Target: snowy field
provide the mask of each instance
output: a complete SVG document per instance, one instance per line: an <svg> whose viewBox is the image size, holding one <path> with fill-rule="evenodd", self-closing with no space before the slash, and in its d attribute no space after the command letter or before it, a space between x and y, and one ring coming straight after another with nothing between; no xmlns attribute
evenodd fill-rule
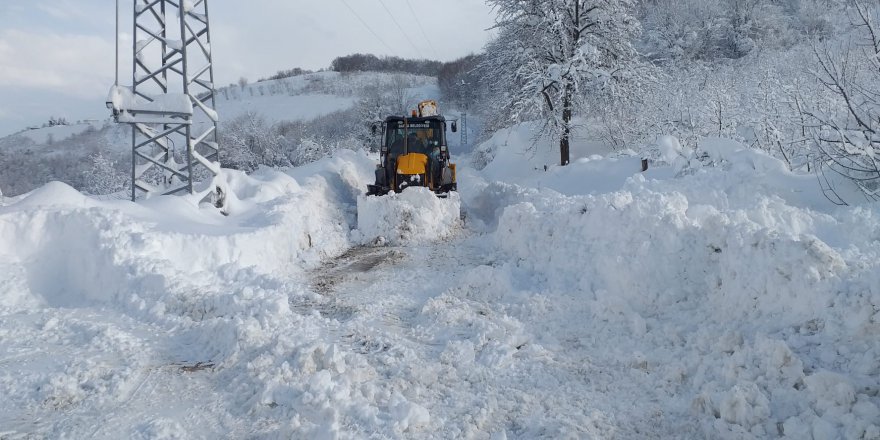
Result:
<svg viewBox="0 0 880 440"><path fill-rule="evenodd" d="M570 167L556 167L525 148L527 136L510 132L497 134L474 153L493 149L492 160L481 171L467 166L468 158L458 158L460 196L442 200L419 190L378 201L361 195L373 175L375 157L348 151L307 166L286 171L224 172L224 183L230 190L230 216L185 197L156 197L140 203L96 201L56 182L20 197L0 199L0 357L0 439L37 438L180 439L199 438L462 438L485 439L540 438L699 438L880 439L880 212L875 205L836 208L823 198L812 176L791 175L780 161L725 141L704 139L702 161L667 139L656 166L639 174L639 156L612 155L581 144Z"/></svg>

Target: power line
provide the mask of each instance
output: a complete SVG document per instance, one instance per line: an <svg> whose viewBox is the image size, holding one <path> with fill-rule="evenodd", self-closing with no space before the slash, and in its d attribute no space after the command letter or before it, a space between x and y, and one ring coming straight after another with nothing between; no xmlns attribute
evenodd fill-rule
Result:
<svg viewBox="0 0 880 440"><path fill-rule="evenodd" d="M421 53L420 49L414 44L414 40L409 36L396 19L394 15L390 9L386 5L383 0L379 0L380 4L386 11L394 23L403 34L405 38L416 51L416 56Z"/></svg>
<svg viewBox="0 0 880 440"><path fill-rule="evenodd" d="M434 53L436 58L439 60L439 53L436 49L431 40L426 33L422 24L410 3L409 0L405 0L405 2L408 7L418 26L420 31L425 39L428 43Z"/></svg>
<svg viewBox="0 0 880 440"><path fill-rule="evenodd" d="M375 32L345 0L340 0L353 14L370 33L380 42L387 48L392 55L395 55L395 51Z"/></svg>

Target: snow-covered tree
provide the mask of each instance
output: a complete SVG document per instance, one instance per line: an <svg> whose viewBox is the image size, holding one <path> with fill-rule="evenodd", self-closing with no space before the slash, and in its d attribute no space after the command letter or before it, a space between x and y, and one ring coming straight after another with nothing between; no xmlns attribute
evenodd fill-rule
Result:
<svg viewBox="0 0 880 440"><path fill-rule="evenodd" d="M808 95L811 102L821 101L827 93L821 93L815 80L800 68L791 65L804 57L803 51L794 51L791 55L779 57L778 63L764 66L757 76L757 84L748 100L743 103L752 109L752 119L747 122L754 132L754 146L785 161L790 169L809 168L810 149L808 144L801 111L804 104L804 96Z"/></svg>
<svg viewBox="0 0 880 440"><path fill-rule="evenodd" d="M296 166L298 166L313 162L327 156L332 153L332 148L328 147L328 142L324 139L312 137L308 137L301 140L300 144L294 149L291 159L292 163Z"/></svg>
<svg viewBox="0 0 880 440"><path fill-rule="evenodd" d="M640 49L649 59L659 62L666 62L699 60L712 62L727 59L740 59L750 54L768 49L775 50L789 48L810 37L823 38L833 34L834 16L838 13L840 0L644 0L639 3L639 17L644 29L643 37L640 41Z"/></svg>
<svg viewBox="0 0 880 440"><path fill-rule="evenodd" d="M91 166L84 173L82 190L90 194L99 195L110 194L124 190L128 186L130 179L129 174L123 170L111 156L104 152L98 151L90 156Z"/></svg>
<svg viewBox="0 0 880 440"><path fill-rule="evenodd" d="M283 152L282 138L269 126L261 115L249 112L224 125L222 135L221 163L228 167L248 171L254 171L259 165L276 166L284 166L289 165L289 161Z"/></svg>
<svg viewBox="0 0 880 440"><path fill-rule="evenodd" d="M486 115L484 131L488 134L505 127L519 119L527 119L514 114L513 108L516 101L514 92L523 88L523 78L519 77L516 67L525 62L524 50L520 50L519 45L509 44L516 39L512 29L502 28L499 29L499 35L487 43L484 54L478 67L478 77L488 79L480 92L482 96L480 111Z"/></svg>
<svg viewBox="0 0 880 440"><path fill-rule="evenodd" d="M861 38L838 46L815 47L815 55L819 63L818 75L823 85L836 97L836 102L826 106L816 105L804 110L810 135L822 159L818 164L822 169L827 168L854 182L870 200L880 199L880 121L880 9L875 3L864 0L849 0L854 26Z"/></svg>
<svg viewBox="0 0 880 440"><path fill-rule="evenodd" d="M372 131L372 127L382 121L387 116L394 113L394 109L393 100L384 94L382 88L378 86L373 86L365 88L359 100L356 105L356 109L358 117L358 122L351 132L351 135L359 140L362 145L368 145L370 149L378 149L378 139L374 139Z"/></svg>
<svg viewBox="0 0 880 440"><path fill-rule="evenodd" d="M585 96L589 93L612 92L618 91L618 83L633 74L640 63L633 42L639 32L639 24L633 14L633 0L487 0L498 12L496 27L506 49L488 55L500 69L509 69L512 74L511 83L507 84L510 117L515 120L540 119L543 123L541 132L560 142L560 164L567 165L570 160L569 148L573 118L576 112L585 110Z"/></svg>
<svg viewBox="0 0 880 440"><path fill-rule="evenodd" d="M390 91L391 96L393 113L399 115L405 115L408 113L410 104L413 99L409 92L409 89L412 85L406 76L402 75L394 75L392 79Z"/></svg>

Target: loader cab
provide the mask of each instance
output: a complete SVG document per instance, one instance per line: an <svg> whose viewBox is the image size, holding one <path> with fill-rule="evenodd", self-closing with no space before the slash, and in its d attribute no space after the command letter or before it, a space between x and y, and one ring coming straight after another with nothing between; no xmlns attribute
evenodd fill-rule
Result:
<svg viewBox="0 0 880 440"><path fill-rule="evenodd" d="M446 124L442 117L411 118L389 117L384 124L384 142L382 151L390 158L395 158L403 154L416 153L431 154L435 147L446 147L446 138L445 134Z"/></svg>
<svg viewBox="0 0 880 440"><path fill-rule="evenodd" d="M375 185L368 185L368 194L380 195L391 191L399 192L408 186L425 186L438 193L457 189L454 183L454 164L450 164L446 136L447 123L444 117L439 115L423 116L412 117L390 116L381 124L382 132L382 140L380 144L380 161L377 168Z"/></svg>

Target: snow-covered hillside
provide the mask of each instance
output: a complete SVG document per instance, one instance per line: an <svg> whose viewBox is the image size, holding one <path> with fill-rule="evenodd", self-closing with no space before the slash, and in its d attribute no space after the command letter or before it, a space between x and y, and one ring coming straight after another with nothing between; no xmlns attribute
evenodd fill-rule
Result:
<svg viewBox="0 0 880 440"><path fill-rule="evenodd" d="M357 143L347 134L363 127L365 115L357 113L356 106L362 102L380 102L385 106L396 100L398 107L409 108L422 99L440 99L435 78L410 74L371 72L340 73L336 72L317 72L282 79L261 81L253 84L231 85L218 89L216 95L216 106L221 118L219 132L226 149L223 154L228 158L229 149L236 147L227 137L236 138L235 131L245 126L274 141L283 138L286 156L295 156L295 150L308 141L332 141L350 148L357 148ZM89 184L86 177L95 166L94 156L99 154L115 166L117 175L128 176L131 156L131 133L128 125L115 123L109 118L102 121L88 121L26 130L0 139L0 167L7 171L0 174L0 190L9 195L23 194L51 180L59 180L79 189L99 194L101 189ZM297 125L295 129L283 130L285 126ZM458 146L457 137L453 136L454 148ZM208 121L195 120L195 124L204 124ZM252 132L237 138L252 137Z"/></svg>
<svg viewBox="0 0 880 440"><path fill-rule="evenodd" d="M0 200L0 365L0 437L5 438L521 438L880 438L880 339L880 213L876 206L834 207L822 197L813 178L791 174L778 160L727 141L704 139L702 155L674 149L645 173L639 173L640 156L613 155L581 144L571 166L546 168L517 130L492 138L476 152L494 151L482 171L467 166L468 158L458 157L460 199L439 200L427 192L404 193L396 199L368 200L361 196L376 160L364 152L340 151L333 157L287 171L224 172L231 193L229 217L186 197L155 197L141 203L95 201L57 182L24 196ZM460 203L463 221L446 211Z"/></svg>

